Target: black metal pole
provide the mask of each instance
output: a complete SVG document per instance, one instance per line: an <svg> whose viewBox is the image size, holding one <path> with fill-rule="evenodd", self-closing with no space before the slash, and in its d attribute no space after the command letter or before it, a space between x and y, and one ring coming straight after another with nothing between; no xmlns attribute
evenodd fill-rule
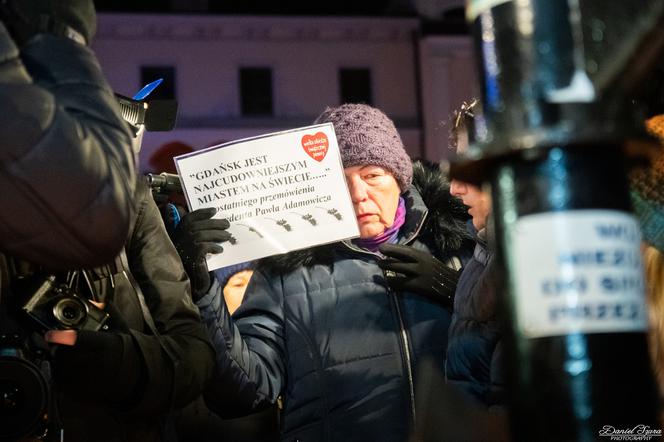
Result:
<svg viewBox="0 0 664 442"><path fill-rule="evenodd" d="M601 431L632 430L641 424L657 430L657 389L651 372L646 337L647 319L639 254L638 225L631 215L625 175L625 161L619 146L553 146L534 158L516 158L497 164L492 183L497 245L504 265L506 280L508 330L508 366L512 431L518 441L591 441L601 439Z"/></svg>
<svg viewBox="0 0 664 442"><path fill-rule="evenodd" d="M494 240L504 268L504 309L512 433L517 441L591 441L616 432L635 435L660 430L657 418L657 389L650 367L646 335L648 325L637 222L631 214L623 143L640 132L645 115L629 104L629 97L639 85L637 80L647 72L648 58L635 63L635 56L661 53L661 30L664 2L653 0L610 2L598 0L505 0L484 2L469 1L468 12L473 28L481 76L483 115L476 119L476 140L468 158L477 160L451 168L454 177L470 181L488 181L493 200Z"/></svg>

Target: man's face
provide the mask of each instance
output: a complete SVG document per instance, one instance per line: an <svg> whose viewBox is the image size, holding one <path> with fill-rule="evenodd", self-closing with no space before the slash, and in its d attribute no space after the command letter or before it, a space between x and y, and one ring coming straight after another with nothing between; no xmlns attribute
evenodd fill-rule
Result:
<svg viewBox="0 0 664 442"><path fill-rule="evenodd" d="M472 219L473 225L478 231L486 227L487 219L491 209L491 203L489 195L478 187L474 185L457 180L452 180L450 188L450 193L454 196L460 198L468 208L468 212Z"/></svg>
<svg viewBox="0 0 664 442"><path fill-rule="evenodd" d="M381 234L393 224L399 201L400 189L396 180L390 172L380 166L369 165L348 167L344 169L345 176L349 189L360 231L360 238L371 238Z"/></svg>

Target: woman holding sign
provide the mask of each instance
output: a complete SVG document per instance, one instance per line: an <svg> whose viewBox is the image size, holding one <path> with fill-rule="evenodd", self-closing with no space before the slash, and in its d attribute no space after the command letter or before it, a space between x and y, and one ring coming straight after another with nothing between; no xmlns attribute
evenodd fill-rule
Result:
<svg viewBox="0 0 664 442"><path fill-rule="evenodd" d="M231 318L219 291L213 290L197 302L217 351L217 373L205 396L209 406L224 417L248 414L275 403L282 396L281 439L306 441L407 440L415 423L415 376L422 360L431 359L442 372L452 300L461 259L469 255L472 244L465 228L466 214L462 203L449 195L449 187L436 171L411 162L392 121L380 111L367 105L348 104L325 110L315 123L332 122L335 127L347 182L360 231L360 238L290 253L262 260L254 273L243 303Z"/></svg>

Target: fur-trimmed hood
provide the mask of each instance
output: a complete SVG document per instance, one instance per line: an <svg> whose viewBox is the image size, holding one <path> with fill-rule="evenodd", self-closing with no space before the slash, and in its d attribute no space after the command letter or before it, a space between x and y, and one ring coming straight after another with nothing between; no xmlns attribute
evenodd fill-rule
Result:
<svg viewBox="0 0 664 442"><path fill-rule="evenodd" d="M470 218L467 212L467 208L460 199L450 194L450 183L448 179L439 169L437 164L417 161L413 163L413 187L418 191L429 211L428 216L421 231L421 235L431 237L438 248L452 254L468 247L472 250L474 246L474 241L467 227L467 223Z"/></svg>
<svg viewBox="0 0 664 442"><path fill-rule="evenodd" d="M467 228L468 215L466 206L458 198L451 196L449 180L440 171L436 164L417 161L413 163L413 182L409 190L402 194L407 207L406 222L402 228L402 232L411 232L424 242L429 243L444 255L455 255L463 251L472 250L474 242ZM335 251L349 249L341 242L334 243L260 259L256 269L279 273L287 273L301 266L311 266L317 264L332 264Z"/></svg>

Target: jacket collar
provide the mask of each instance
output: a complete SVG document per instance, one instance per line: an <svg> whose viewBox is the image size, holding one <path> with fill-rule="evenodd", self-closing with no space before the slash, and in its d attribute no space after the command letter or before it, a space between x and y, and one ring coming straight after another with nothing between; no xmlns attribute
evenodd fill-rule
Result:
<svg viewBox="0 0 664 442"><path fill-rule="evenodd" d="M402 195L404 199L406 208L406 218L404 224L401 228L399 234L399 244L406 244L412 241L418 234L422 228L427 218L428 210L419 192L412 184L409 189Z"/></svg>

